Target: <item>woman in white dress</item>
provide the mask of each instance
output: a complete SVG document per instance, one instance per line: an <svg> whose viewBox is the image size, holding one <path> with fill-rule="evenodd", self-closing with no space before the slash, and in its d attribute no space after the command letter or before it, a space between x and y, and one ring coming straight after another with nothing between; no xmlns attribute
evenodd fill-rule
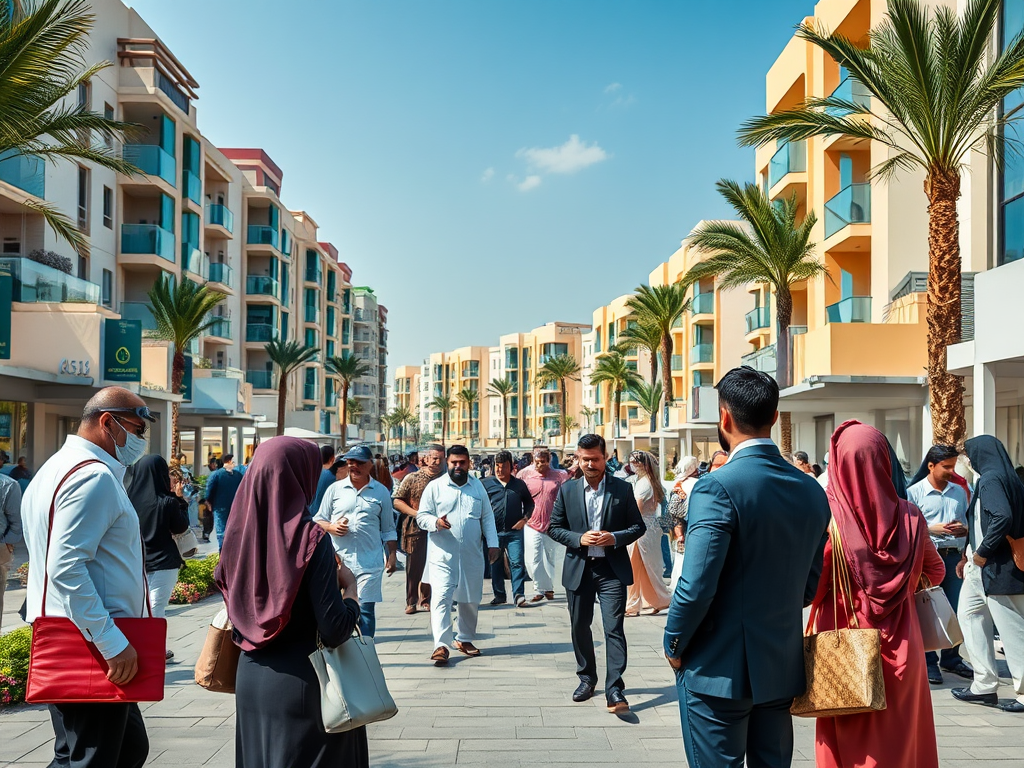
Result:
<svg viewBox="0 0 1024 768"><path fill-rule="evenodd" d="M652 454L642 451L634 451L630 456L629 463L634 473L626 480L632 484L636 501L647 528L645 535L628 547L633 571L633 584L628 589L626 611L626 616L639 616L642 608L652 608L652 616L669 607L671 595L663 580L664 566L661 549L661 538L663 534L658 518L659 509L664 496L664 490L658 478L658 466Z"/></svg>
<svg viewBox="0 0 1024 768"><path fill-rule="evenodd" d="M668 513L671 518L674 555L672 574L670 582L670 592L674 593L681 574L685 547L686 519L689 497L697 481L699 463L697 458L693 456L684 456L675 468L675 482L669 497L669 506Z"/></svg>

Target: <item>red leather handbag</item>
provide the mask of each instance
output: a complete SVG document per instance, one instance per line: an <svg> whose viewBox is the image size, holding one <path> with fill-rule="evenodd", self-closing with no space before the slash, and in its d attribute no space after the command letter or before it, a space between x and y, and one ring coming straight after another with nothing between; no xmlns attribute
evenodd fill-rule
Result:
<svg viewBox="0 0 1024 768"><path fill-rule="evenodd" d="M46 617L46 601L49 579L47 574L44 581L41 615L34 621L25 701L32 703L113 703L159 701L163 699L166 658L166 620L152 617L148 596L148 586L143 566L143 578L148 618L115 618L114 623L124 634L138 656L138 671L135 677L122 687L107 680L108 665L96 648L67 617ZM58 485L50 504L46 554L47 563L55 510L56 496L64 482L77 470L90 463L101 463L94 459L82 462L71 469Z"/></svg>

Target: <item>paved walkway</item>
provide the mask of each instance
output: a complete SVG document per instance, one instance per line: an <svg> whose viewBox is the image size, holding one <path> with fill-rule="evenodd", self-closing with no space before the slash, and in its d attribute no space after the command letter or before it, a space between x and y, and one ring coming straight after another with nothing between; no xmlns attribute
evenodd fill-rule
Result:
<svg viewBox="0 0 1024 768"><path fill-rule="evenodd" d="M375 767L420 768L460 765L543 766L586 763L678 768L684 765L675 689L660 650L664 616L628 619L629 666L625 677L633 713L620 719L606 712L602 695L585 704L573 704L569 696L576 685L565 598L524 609L482 607L479 644L485 655L472 660L455 653L448 669L436 669L427 660L432 649L427 614L403 615L403 573L385 580L385 603L378 606L378 649L400 712L395 719L369 727L371 762ZM218 598L210 598L195 606L169 609L169 645L176 653L176 661L168 667L166 699L143 707L151 742L149 766L198 765L225 767L233 765L234 697L206 692L192 682L192 667L203 642L208 622L221 606ZM950 680L933 691L942 766L1024 768L1024 717L955 702L947 690L961 681ZM52 732L45 708L26 707L0 711L0 765L45 766L52 756ZM813 767L813 721L796 719L796 767ZM24 596L18 589L7 600L16 610ZM3 624L8 628L14 617L5 613ZM599 667L604 663L599 643Z"/></svg>

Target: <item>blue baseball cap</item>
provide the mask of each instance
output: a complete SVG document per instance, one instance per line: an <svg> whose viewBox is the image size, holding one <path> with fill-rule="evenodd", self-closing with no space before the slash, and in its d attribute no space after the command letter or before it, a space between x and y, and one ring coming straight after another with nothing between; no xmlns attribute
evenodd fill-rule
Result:
<svg viewBox="0 0 1024 768"><path fill-rule="evenodd" d="M352 448L340 458L347 460L352 460L365 463L373 461L373 455L367 447L363 446L357 446Z"/></svg>

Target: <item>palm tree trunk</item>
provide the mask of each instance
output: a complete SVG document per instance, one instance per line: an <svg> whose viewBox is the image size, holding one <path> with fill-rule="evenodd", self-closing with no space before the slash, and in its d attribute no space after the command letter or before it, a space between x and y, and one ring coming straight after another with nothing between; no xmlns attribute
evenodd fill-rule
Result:
<svg viewBox="0 0 1024 768"><path fill-rule="evenodd" d="M278 437L284 434L285 406L288 386L287 381L287 374L281 370L278 392L277 426L275 432Z"/></svg>
<svg viewBox="0 0 1024 768"><path fill-rule="evenodd" d="M776 286L777 335L776 348L776 379L782 389L790 386L793 375L791 360L791 338L789 330L792 317L792 296L788 286ZM788 411L780 412L781 452L785 458L789 459L793 452L791 415Z"/></svg>
<svg viewBox="0 0 1024 768"><path fill-rule="evenodd" d="M503 409L503 445L506 450L508 447L508 399L506 396L503 400L502 411Z"/></svg>
<svg viewBox="0 0 1024 768"><path fill-rule="evenodd" d="M614 428L613 433L615 438L620 437L620 422L621 396L622 390L618 387L615 391L614 403L615 401L614 424Z"/></svg>
<svg viewBox="0 0 1024 768"><path fill-rule="evenodd" d="M671 331L663 336L661 344L662 364L663 368L662 372L663 382L664 414L663 427L667 429L669 425L667 409L674 401L673 381L672 377L671 360L673 349L673 344L671 336Z"/></svg>
<svg viewBox="0 0 1024 768"><path fill-rule="evenodd" d="M963 401L963 387L961 378L947 373L947 346L961 342L961 262L957 208L961 181L958 173L943 173L932 170L924 188L929 198L929 260L927 316L928 376L934 443L960 446L967 435Z"/></svg>
<svg viewBox="0 0 1024 768"><path fill-rule="evenodd" d="M342 397L341 426L341 447L342 453L347 452L347 437L348 415L348 409L347 405L349 390L349 382L342 378Z"/></svg>
<svg viewBox="0 0 1024 768"><path fill-rule="evenodd" d="M184 373L184 354L175 347L172 362L171 390L173 394L180 394ZM171 450L172 458L177 457L180 453L179 402L173 402L171 417Z"/></svg>
<svg viewBox="0 0 1024 768"><path fill-rule="evenodd" d="M563 440L563 454L567 443L567 434L568 432L566 420L567 414L567 396L566 392L565 379L560 379L561 405L560 409L561 417L561 428Z"/></svg>
<svg viewBox="0 0 1024 768"><path fill-rule="evenodd" d="M780 450L784 458L790 460L793 452L791 415L789 411L780 413L780 422L781 443Z"/></svg>

